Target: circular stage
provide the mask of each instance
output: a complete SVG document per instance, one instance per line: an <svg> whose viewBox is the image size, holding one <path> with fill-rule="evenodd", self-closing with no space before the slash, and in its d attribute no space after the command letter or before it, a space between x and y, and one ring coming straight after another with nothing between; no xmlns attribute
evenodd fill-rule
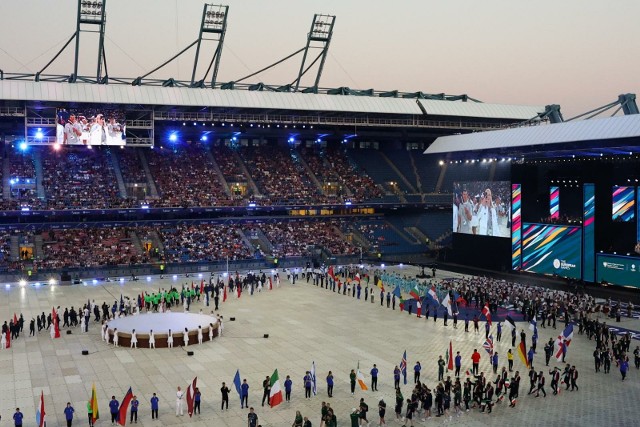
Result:
<svg viewBox="0 0 640 427"><path fill-rule="evenodd" d="M198 327L202 326L203 336L203 342L209 340L209 329L213 324L213 338L219 335L219 325L217 319L209 315L186 313L150 313L121 317L107 322L108 327L109 343L113 343L113 333L116 328L118 332L118 346L130 347L131 332L135 329L138 342L136 347L149 348L149 332L153 330L155 341L155 347L160 348L167 347L169 330L173 336L174 347L184 346L183 334L186 327L188 331L189 345L198 344Z"/></svg>

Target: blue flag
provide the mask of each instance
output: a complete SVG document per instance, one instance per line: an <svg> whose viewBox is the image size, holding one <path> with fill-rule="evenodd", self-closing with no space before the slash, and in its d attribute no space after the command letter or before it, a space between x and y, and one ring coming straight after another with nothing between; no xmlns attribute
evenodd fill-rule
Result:
<svg viewBox="0 0 640 427"><path fill-rule="evenodd" d="M393 292L393 294L397 299L401 298L401 293L399 285L398 287L397 285Z"/></svg>
<svg viewBox="0 0 640 427"><path fill-rule="evenodd" d="M236 372L233 382L236 390L239 396L241 397L241 381L240 379L239 368Z"/></svg>
<svg viewBox="0 0 640 427"><path fill-rule="evenodd" d="M406 386L407 382L407 361L406 350L405 349L401 362L400 367L403 377L404 383Z"/></svg>

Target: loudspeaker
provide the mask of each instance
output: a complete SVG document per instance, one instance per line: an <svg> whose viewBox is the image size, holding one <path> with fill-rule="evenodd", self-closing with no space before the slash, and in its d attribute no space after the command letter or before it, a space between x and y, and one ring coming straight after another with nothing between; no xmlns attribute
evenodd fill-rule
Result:
<svg viewBox="0 0 640 427"><path fill-rule="evenodd" d="M187 351L187 355L189 356L193 356L194 355L194 351Z"/></svg>
<svg viewBox="0 0 640 427"><path fill-rule="evenodd" d="M265 334L264 333L263 338L268 339L269 338L269 334Z"/></svg>
<svg viewBox="0 0 640 427"><path fill-rule="evenodd" d="M230 317L229 321L230 320L231 321L235 321L236 320L235 317Z"/></svg>
<svg viewBox="0 0 640 427"><path fill-rule="evenodd" d="M82 355L86 355L85 356L89 354L89 351L87 350L82 350Z"/></svg>
<svg viewBox="0 0 640 427"><path fill-rule="evenodd" d="M67 335L71 335L72 333L72 331L71 330L67 330L66 333Z"/></svg>

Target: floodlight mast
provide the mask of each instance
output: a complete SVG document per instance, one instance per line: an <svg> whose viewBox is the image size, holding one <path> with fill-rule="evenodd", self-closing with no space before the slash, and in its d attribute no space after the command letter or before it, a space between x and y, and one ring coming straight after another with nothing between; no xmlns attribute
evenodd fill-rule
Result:
<svg viewBox="0 0 640 427"><path fill-rule="evenodd" d="M78 77L79 60L80 52L80 37L82 32L91 32L99 34L98 57L96 75L96 83L107 83L108 77L104 40L106 25L106 0L78 0L78 4L76 26L76 31L56 54L40 71L35 74L35 81L40 81L40 77L45 70L53 63L75 38L74 66L72 75L64 78L71 83L76 81ZM56 80L62 76L57 76L54 78L48 78L48 80Z"/></svg>
<svg viewBox="0 0 640 427"><path fill-rule="evenodd" d="M217 79L227 26L227 19L229 6L209 4L205 4L203 8L203 12L198 40L196 50L193 69L191 79L191 87L204 86L204 82L213 66L211 82L211 87L214 88ZM196 81L197 66L198 66L201 45L203 40L216 42L216 47L215 51L202 80ZM206 35L210 35L214 38L205 38Z"/></svg>
<svg viewBox="0 0 640 427"><path fill-rule="evenodd" d="M310 31L307 37L307 42L304 49L304 53L298 76L295 81L294 91L298 90L302 77L320 58L320 62L313 87L318 87L322 74L332 36L333 30L335 23L336 16L332 15L315 14L312 23ZM311 63L305 70L305 66L309 49L320 48L321 52Z"/></svg>

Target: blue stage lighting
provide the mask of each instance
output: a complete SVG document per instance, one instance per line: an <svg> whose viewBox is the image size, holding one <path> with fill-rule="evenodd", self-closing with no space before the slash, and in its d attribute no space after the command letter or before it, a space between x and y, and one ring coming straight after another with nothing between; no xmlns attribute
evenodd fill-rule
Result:
<svg viewBox="0 0 640 427"><path fill-rule="evenodd" d="M204 135L201 137L201 141L206 142L208 139L207 135Z"/></svg>
<svg viewBox="0 0 640 427"><path fill-rule="evenodd" d="M38 130L35 135L35 138L38 140L42 140L44 135L43 136L43 131L42 133L41 129L38 129Z"/></svg>
<svg viewBox="0 0 640 427"><path fill-rule="evenodd" d="M178 138L177 134L175 133L171 133L169 136L169 141L172 142L177 142Z"/></svg>
<svg viewBox="0 0 640 427"><path fill-rule="evenodd" d="M19 145L20 150L25 151L27 150L28 146L26 142L21 142Z"/></svg>

